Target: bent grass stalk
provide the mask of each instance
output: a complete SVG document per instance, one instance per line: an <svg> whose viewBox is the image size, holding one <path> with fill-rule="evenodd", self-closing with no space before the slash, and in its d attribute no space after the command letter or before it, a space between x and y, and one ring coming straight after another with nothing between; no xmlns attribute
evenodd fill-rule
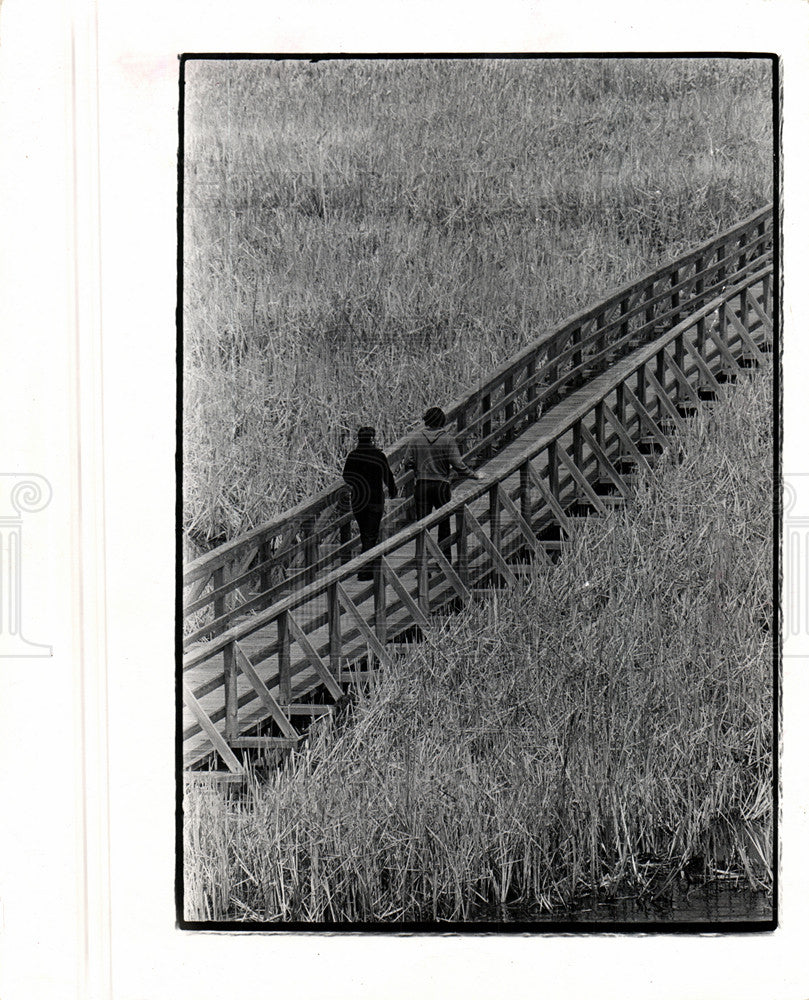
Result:
<svg viewBox="0 0 809 1000"><path fill-rule="evenodd" d="M324 723L314 730L308 746L267 782L254 782L243 802L192 790L186 798L186 916L315 921L469 920L487 906L519 900L543 906L568 905L584 892L652 891L649 858L668 860L673 874L689 857L704 856L710 870L743 872L749 886L769 888L772 880L772 649L770 637L772 469L770 378L767 373L730 389L689 423L680 464L669 455L641 482L630 508L583 522L562 562L502 596L480 600L427 632L422 643L408 647L356 702L344 724Z"/></svg>

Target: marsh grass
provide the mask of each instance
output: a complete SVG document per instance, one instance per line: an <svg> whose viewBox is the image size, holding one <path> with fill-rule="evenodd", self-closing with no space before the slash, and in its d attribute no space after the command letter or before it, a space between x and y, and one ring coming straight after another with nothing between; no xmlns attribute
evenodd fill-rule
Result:
<svg viewBox="0 0 809 1000"><path fill-rule="evenodd" d="M761 60L490 60L188 62L186 69L184 252L184 527L203 549L267 520L336 478L358 424L373 423L388 444L410 429L428 403L445 402L471 387L511 354L570 314L738 221L772 198L771 69Z"/></svg>
<svg viewBox="0 0 809 1000"><path fill-rule="evenodd" d="M564 560L513 590L483 599L431 628L421 644L405 649L356 702L347 718L315 729L307 748L266 780L255 779L241 800L192 790L185 801L186 917L325 922L470 920L493 904L518 901L543 907L570 906L580 894L658 893L649 872L665 870L673 879L689 859L701 858L705 874L733 871L750 887L772 887L772 463L770 374L724 389L720 400L691 419L679 462L667 454L639 487L631 507L582 523Z"/></svg>

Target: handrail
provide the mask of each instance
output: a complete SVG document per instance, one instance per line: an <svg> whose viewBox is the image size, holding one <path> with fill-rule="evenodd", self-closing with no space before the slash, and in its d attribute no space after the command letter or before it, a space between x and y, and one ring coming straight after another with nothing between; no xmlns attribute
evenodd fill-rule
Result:
<svg viewBox="0 0 809 1000"><path fill-rule="evenodd" d="M448 422L467 445L463 450L467 461L483 458L521 430L558 397L609 366L615 358L657 335L661 324L676 322L684 309L715 294L729 280L762 262L772 244L772 206L767 207L674 261L621 288L601 302L567 319L560 327L545 333L503 364L484 382L446 406ZM325 561L318 554L318 545L327 532L340 531L340 555L349 555L355 534L349 512L340 513L326 529L316 529L316 518L338 501L346 486L339 482L286 512L188 563L182 575L183 586L195 585L196 597L185 602L190 614L203 607L213 608L214 617L186 638L187 643L226 630L233 616L276 603L290 586L305 586ZM262 573L260 594L228 608L248 578ZM393 466L402 460L407 438L401 438L387 452ZM401 505L394 505L386 520L389 525L396 520ZM271 573L279 571L284 579L271 581Z"/></svg>
<svg viewBox="0 0 809 1000"><path fill-rule="evenodd" d="M214 748L289 744L287 716L271 690L280 690L281 703L289 706L294 681L302 692L321 682L333 697L339 697L342 657L387 660L387 583L399 599L392 622L397 630L424 623L430 608L430 587L427 581L428 558L437 566L444 589L435 598L440 604L453 592L462 600L492 572L508 581L514 578L507 558L523 545L541 555L536 533L553 522L567 533L570 513L582 496L603 512L603 503L591 485L596 476L605 474L627 496L618 459L631 454L642 465L642 441L665 445L662 418L679 424L678 400L695 400L702 388L717 389L716 366L734 365L742 354L763 360L763 342L771 338L772 277L773 263L745 275L648 344L616 362L589 388L583 387L573 406L525 445L517 439L483 482L465 484L447 505L256 614L232 626L185 655L182 674L218 657L222 666L201 673L201 687L186 682L188 710L196 721L183 736L197 741L187 760L198 761ZM259 699L268 718L283 722L283 737L240 736L263 716L254 714L239 727L239 708ZM452 539L459 552L456 567L447 562L429 532L450 516L459 525ZM372 591L351 591L349 578L372 565L375 573ZM241 671L252 686L240 696L235 682ZM393 556L415 542L416 559L406 553L396 561ZM328 639L316 638L317 628L328 625ZM213 696L212 706L204 710L201 700ZM416 594L406 580L415 572ZM231 770L242 766L222 756ZM223 737L215 725L225 719ZM355 632L343 632L343 619ZM298 652L291 657L290 644L295 642ZM253 635L253 646L242 645ZM365 604L372 597L372 612Z"/></svg>

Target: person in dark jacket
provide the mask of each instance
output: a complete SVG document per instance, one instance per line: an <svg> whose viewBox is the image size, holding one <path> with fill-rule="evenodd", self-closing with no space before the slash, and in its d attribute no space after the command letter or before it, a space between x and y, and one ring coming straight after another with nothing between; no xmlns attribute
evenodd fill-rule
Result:
<svg viewBox="0 0 809 1000"><path fill-rule="evenodd" d="M421 519L451 500L450 473L453 469L459 473L479 480L484 478L481 474L469 468L463 461L454 437L445 429L446 415L439 407L431 407L424 414L424 427L414 432L409 438L403 462L403 468L413 468L415 472L414 506L416 520ZM438 543L449 559L450 554L447 540L451 534L450 521L448 517L439 523Z"/></svg>
<svg viewBox="0 0 809 1000"><path fill-rule="evenodd" d="M374 547L378 543L381 521L384 511L384 497L383 486L386 486L391 499L397 497L397 486L385 455L375 444L376 433L374 427L360 427L357 433L358 445L347 457L343 471L343 478L350 488L352 510L358 525L363 553ZM373 580L373 565L357 575L360 580Z"/></svg>

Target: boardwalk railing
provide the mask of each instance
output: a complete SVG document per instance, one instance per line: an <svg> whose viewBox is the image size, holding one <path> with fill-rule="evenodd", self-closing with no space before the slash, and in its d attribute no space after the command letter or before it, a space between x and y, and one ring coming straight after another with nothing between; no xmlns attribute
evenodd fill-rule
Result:
<svg viewBox="0 0 809 1000"><path fill-rule="evenodd" d="M316 689L335 702L343 695L343 684L357 665L390 662L396 640L426 626L432 612L452 609L468 601L474 590L514 583L522 562L547 562L565 542L583 509L603 514L613 499L630 496L633 475L648 465L650 452L661 451L701 401L717 392L722 381L736 376L741 367L763 364L772 343L772 264L754 269L737 260L736 282L699 309L689 308L689 316L575 391L562 404L500 450L497 458L487 463L485 482L464 484L448 506L401 531L362 556L337 567L264 610L249 617L186 653L183 666L185 714L183 738L185 765L192 768L216 754L236 777L243 767L236 752L241 748L294 745L298 737L290 721L295 715L328 710L307 703ZM441 519L452 517L450 549L439 547L431 533ZM356 573L373 565L373 583L357 584ZM583 333L575 349L591 341ZM583 326L577 322L568 336Z"/></svg>
<svg viewBox="0 0 809 1000"><path fill-rule="evenodd" d="M456 431L466 461L475 465L489 458L539 418L546 409L639 346L650 341L720 293L729 282L738 282L757 270L771 258L773 217L771 205L724 233L565 322L559 329L543 335L503 365L484 383L447 407L448 425ZM246 613L260 611L358 553L359 542L349 509L344 485L340 482L280 516L192 561L183 571L184 649L198 641L224 632ZM389 534L406 522L406 505L401 501L391 505L382 530ZM405 442L402 438L387 453L394 470L403 458Z"/></svg>

